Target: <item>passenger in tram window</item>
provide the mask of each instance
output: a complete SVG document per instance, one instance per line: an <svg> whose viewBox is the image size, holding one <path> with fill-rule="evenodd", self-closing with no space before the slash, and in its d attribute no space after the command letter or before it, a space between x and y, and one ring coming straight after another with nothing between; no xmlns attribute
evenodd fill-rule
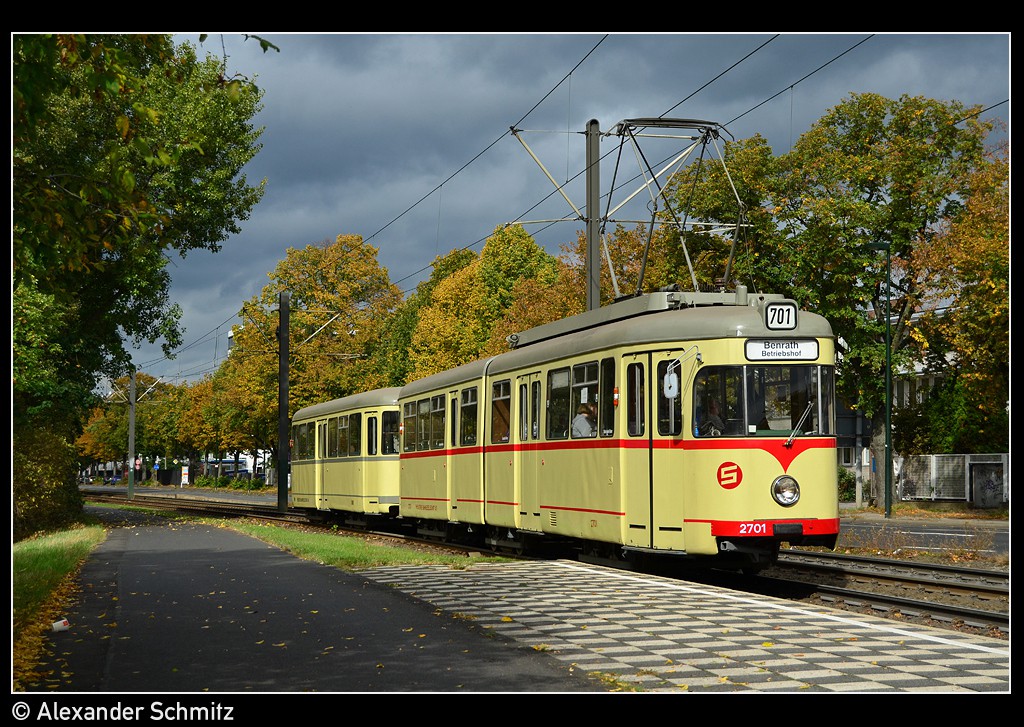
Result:
<svg viewBox="0 0 1024 727"><path fill-rule="evenodd" d="M725 425L722 419L718 402L715 398L711 397L708 402L703 420L698 426L698 432L700 436L719 436L725 431Z"/></svg>
<svg viewBox="0 0 1024 727"><path fill-rule="evenodd" d="M595 433L595 426L592 420L592 408L586 404L582 403L578 406L577 414L572 423L572 434L573 438L584 438L593 437Z"/></svg>

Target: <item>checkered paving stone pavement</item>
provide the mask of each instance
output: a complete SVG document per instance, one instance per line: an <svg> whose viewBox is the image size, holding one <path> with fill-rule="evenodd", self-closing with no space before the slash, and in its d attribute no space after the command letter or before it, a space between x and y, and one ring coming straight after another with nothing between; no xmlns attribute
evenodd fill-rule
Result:
<svg viewBox="0 0 1024 727"><path fill-rule="evenodd" d="M819 607L811 607L779 599L751 596L721 588L561 560L557 561L479 565L460 570L437 566L402 566L371 569L360 574L407 593L449 613L544 652L589 673L598 671L614 684L644 692L1009 692L1009 642Z"/></svg>

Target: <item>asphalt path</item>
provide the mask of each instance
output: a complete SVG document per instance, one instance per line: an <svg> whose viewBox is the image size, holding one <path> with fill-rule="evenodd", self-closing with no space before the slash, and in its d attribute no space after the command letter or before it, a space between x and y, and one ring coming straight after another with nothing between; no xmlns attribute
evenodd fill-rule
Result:
<svg viewBox="0 0 1024 727"><path fill-rule="evenodd" d="M156 525L144 522L111 529L109 536L87 561L80 575L81 597L68 611L69 630L53 632L48 678L27 691L101 693L232 693L571 692L604 691L603 685L546 654L502 638L453 615L445 615L410 596L354 574L299 558L227 528L162 521Z"/></svg>

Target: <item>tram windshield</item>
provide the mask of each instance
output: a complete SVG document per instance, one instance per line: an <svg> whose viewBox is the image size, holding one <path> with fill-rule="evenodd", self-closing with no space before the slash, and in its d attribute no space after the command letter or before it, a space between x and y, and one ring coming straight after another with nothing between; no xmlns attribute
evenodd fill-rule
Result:
<svg viewBox="0 0 1024 727"><path fill-rule="evenodd" d="M834 407L833 366L774 364L773 365L709 366L701 369L694 380L693 409L694 436L767 436L790 437L831 435L835 432Z"/></svg>

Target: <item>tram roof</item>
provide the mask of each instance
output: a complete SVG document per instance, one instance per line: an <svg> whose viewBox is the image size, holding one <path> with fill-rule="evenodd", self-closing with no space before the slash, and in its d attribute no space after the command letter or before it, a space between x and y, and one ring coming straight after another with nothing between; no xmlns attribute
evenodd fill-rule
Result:
<svg viewBox="0 0 1024 727"><path fill-rule="evenodd" d="M511 351L476 361L409 383L400 391L403 398L443 388L490 374L503 373L559 359L618 347L663 342L705 340L741 337L777 338L831 338L833 334L829 321L817 314L800 310L798 329L779 331L768 330L764 321L764 305L769 302L787 300L779 294L749 294L740 286L736 293L693 293L678 291L662 291L632 298L522 332L510 338Z"/></svg>
<svg viewBox="0 0 1024 727"><path fill-rule="evenodd" d="M318 417L355 409L371 408L397 405L399 395L402 390L398 387L389 387L366 392L362 392L333 400L308 406L297 411L293 416L293 420L298 420Z"/></svg>

